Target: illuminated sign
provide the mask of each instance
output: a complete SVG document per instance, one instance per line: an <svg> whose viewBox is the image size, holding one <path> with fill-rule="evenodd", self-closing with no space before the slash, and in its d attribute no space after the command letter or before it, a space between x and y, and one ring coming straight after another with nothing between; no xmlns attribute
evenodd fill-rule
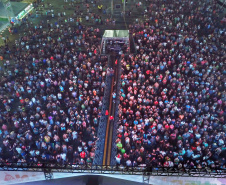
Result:
<svg viewBox="0 0 226 185"><path fill-rule="evenodd" d="M25 8L25 10L26 12L30 10L33 6L33 4L31 4Z"/></svg>
<svg viewBox="0 0 226 185"><path fill-rule="evenodd" d="M26 7L23 11L20 12L16 18L19 19L21 19L25 16L34 8L32 3L31 5L30 3L30 5Z"/></svg>

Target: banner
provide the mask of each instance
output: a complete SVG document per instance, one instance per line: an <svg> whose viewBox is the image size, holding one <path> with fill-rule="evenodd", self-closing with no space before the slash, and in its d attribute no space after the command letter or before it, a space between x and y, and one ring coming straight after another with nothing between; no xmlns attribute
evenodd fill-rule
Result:
<svg viewBox="0 0 226 185"><path fill-rule="evenodd" d="M154 176L156 177L150 177L149 183L155 185L226 185L226 179L222 178L210 178L192 177L164 177L158 176L160 177Z"/></svg>
<svg viewBox="0 0 226 185"><path fill-rule="evenodd" d="M45 180L45 177L43 172L31 172L15 171L1 171L0 174L0 183L1 185L14 184L25 182L38 181Z"/></svg>

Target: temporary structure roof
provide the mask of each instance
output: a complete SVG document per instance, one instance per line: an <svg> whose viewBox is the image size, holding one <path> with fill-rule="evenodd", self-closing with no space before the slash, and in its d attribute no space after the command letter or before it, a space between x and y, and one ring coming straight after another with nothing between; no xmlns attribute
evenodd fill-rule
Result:
<svg viewBox="0 0 226 185"><path fill-rule="evenodd" d="M123 43L124 43L129 46L129 30L105 30L104 34L102 38L101 47L102 53L106 54L105 53L105 50L106 42L110 40L113 41L113 40L115 41L119 41Z"/></svg>
<svg viewBox="0 0 226 185"><path fill-rule="evenodd" d="M129 31L127 30L105 30L103 37L104 38L129 38Z"/></svg>

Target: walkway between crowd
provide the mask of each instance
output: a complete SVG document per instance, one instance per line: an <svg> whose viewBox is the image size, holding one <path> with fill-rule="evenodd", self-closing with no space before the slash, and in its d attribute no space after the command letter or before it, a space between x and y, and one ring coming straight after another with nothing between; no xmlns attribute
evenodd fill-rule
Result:
<svg viewBox="0 0 226 185"><path fill-rule="evenodd" d="M106 85L102 110L101 117L98 130L98 137L99 139L97 144L94 164L99 164L108 165L112 164L113 159L114 159L116 152L111 153L115 147L114 146L115 141L114 136L116 135L117 127L117 123L115 117L117 117L117 107L119 103L120 102L116 100L119 95L118 81L120 76L118 75L120 70L120 66L119 57L116 55L112 53L109 57L107 74L106 81Z"/></svg>

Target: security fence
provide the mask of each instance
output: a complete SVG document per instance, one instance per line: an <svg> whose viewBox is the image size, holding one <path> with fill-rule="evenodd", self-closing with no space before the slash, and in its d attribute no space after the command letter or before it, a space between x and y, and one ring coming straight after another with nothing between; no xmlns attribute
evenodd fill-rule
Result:
<svg viewBox="0 0 226 185"><path fill-rule="evenodd" d="M106 129L108 117L106 116L105 115L105 111L108 110L109 106L109 101L111 93L110 94L111 89L111 85L112 77L108 75L106 77L105 84L105 88L103 100L102 104L102 108L101 115L98 128L98 132L97 134L98 140L96 144L96 148L94 161L93 164L95 165L102 164L103 160L104 148L105 139ZM107 68L111 68L112 66L112 62L110 58L110 56L108 56L108 61Z"/></svg>
<svg viewBox="0 0 226 185"><path fill-rule="evenodd" d="M56 172L71 173L82 173L105 174L109 174L121 175L123 174L128 175L132 175L155 176L168 176L191 177L195 177L216 178L226 178L226 169L214 168L202 168L198 169L194 168L184 168L162 167L155 167L145 166L129 167L113 165L81 165L69 164L45 163L22 163L16 162L18 163L14 163L8 162L10 163L0 163L0 171L16 171L45 172L47 171L52 173Z"/></svg>
<svg viewBox="0 0 226 185"><path fill-rule="evenodd" d="M116 79L116 100L115 105L116 107L114 117L115 118L114 123L113 134L112 143L111 156L111 160L110 164L112 165L116 165L116 159L115 157L117 153L117 149L116 144L117 133L119 118L119 111L118 113L119 107L118 108L120 101L120 93L121 83L120 79L121 75L121 58L118 58L117 69L118 71Z"/></svg>

